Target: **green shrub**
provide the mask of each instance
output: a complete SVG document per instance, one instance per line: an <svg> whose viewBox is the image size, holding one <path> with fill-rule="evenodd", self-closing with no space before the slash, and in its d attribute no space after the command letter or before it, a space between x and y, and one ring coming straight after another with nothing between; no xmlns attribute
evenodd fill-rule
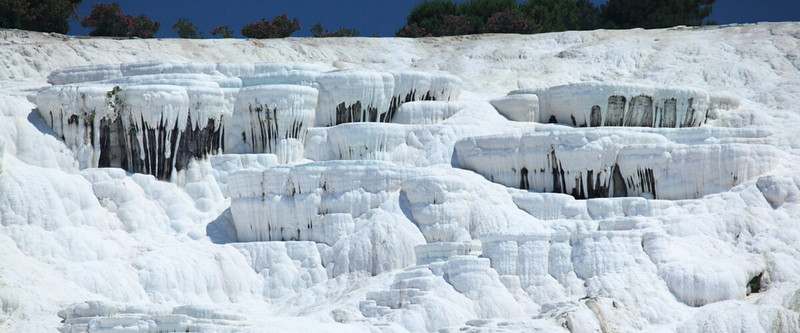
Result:
<svg viewBox="0 0 800 333"><path fill-rule="evenodd" d="M607 27L624 29L637 27L646 28L665 28L679 25L696 26L702 25L704 19L712 14L712 6L715 0L671 0L651 1L629 0L610 0L605 4L601 6L602 15Z"/></svg>
<svg viewBox="0 0 800 333"><path fill-rule="evenodd" d="M177 33L180 38L195 39L202 38L204 37L202 32L198 33L198 29L192 22L185 18L181 18L171 27Z"/></svg>
<svg viewBox="0 0 800 333"><path fill-rule="evenodd" d="M497 13L518 9L518 5L516 0L471 0L469 1L458 5L457 10L458 15L467 16L475 25L475 30L470 33L478 33L482 31L486 22L490 18Z"/></svg>
<svg viewBox="0 0 800 333"><path fill-rule="evenodd" d="M211 35L218 37L225 38L233 38L233 32L230 26L224 25L215 28L210 31Z"/></svg>
<svg viewBox="0 0 800 333"><path fill-rule="evenodd" d="M359 32L355 29L344 28L340 27L338 31L331 32L324 28L321 23L315 23L310 30L313 37L354 37L359 36Z"/></svg>
<svg viewBox="0 0 800 333"><path fill-rule="evenodd" d="M578 21L578 9L574 0L530 0L520 4L520 10L529 18L541 25L541 32L551 32L558 31L575 30L579 28Z"/></svg>

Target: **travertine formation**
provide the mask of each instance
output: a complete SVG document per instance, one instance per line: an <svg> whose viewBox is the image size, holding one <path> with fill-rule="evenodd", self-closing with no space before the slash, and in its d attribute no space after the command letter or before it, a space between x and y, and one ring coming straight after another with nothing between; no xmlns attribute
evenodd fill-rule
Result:
<svg viewBox="0 0 800 333"><path fill-rule="evenodd" d="M724 191L745 181L750 180L770 170L775 166L779 153L770 145L761 144L759 131L749 131L717 129L636 131L603 129L589 129L582 131L556 129L551 131L536 132L519 135L503 135L469 138L456 143L455 149L459 167L475 171L492 181L511 187L540 192L569 194L578 199L637 196L667 199L688 199ZM715 142L692 140L693 135L704 134L715 138Z"/></svg>
<svg viewBox="0 0 800 333"><path fill-rule="evenodd" d="M785 160L770 130L720 127L719 117L740 107L737 98L695 89L597 82L518 90L486 102L476 90L460 101L461 79L448 73L356 69L332 70L332 66L296 63L204 63L150 62L56 70L34 98L39 114L78 159L81 180L89 183L95 198L79 197L81 205L118 217L121 222L102 229L112 235L116 227L130 233L153 232L148 225L170 225L155 232L174 231L187 239L212 240L195 246L214 248L215 265L206 266L199 284L173 286L197 258L182 258L179 265L159 265L174 261L169 250L153 253L145 248L133 268L144 287L116 298L137 301L156 289L163 302L237 302L236 295L247 294L281 305L332 303L334 297L348 300L349 309L324 310L335 322L383 325L389 330L436 331L456 327L492 330L533 315L548 319L546 325L514 327L520 331L598 331L619 328L649 329L692 308L744 298L775 282L791 281L792 271L770 275L771 261L784 259L734 251L734 247L770 248L753 236L764 211L799 202L798 178L767 175ZM92 330L237 330L243 319L215 308L171 307L149 311L108 302L91 301L67 306L60 314L65 332ZM43 198L69 192L19 178L13 168L0 187L41 187ZM197 210L183 217L170 200L192 202ZM31 219L8 210L2 224L22 224ZM130 194L142 192L149 198L184 194L156 205ZM682 236L712 239L712 251L684 240ZM203 220L205 233L171 220ZM351 296L352 281L362 278L368 283ZM15 208L37 198L9 198ZM202 215L221 201L222 215ZM95 213L86 220L105 221L106 216ZM231 274L247 275L249 280L233 281ZM69 205L42 211L68 211ZM151 214L144 222L130 217ZM246 273L227 270L244 266ZM69 249L80 253L83 243Z"/></svg>
<svg viewBox="0 0 800 333"><path fill-rule="evenodd" d="M536 116L527 118L543 123L555 123L581 127L620 126L630 127L679 128L700 126L719 111L733 109L739 106L738 98L722 94L712 94L701 90L684 88L665 88L642 85L599 83L578 83L542 89L526 89L513 91L506 97L492 101L500 112L509 116L511 120L524 121L526 117L521 115L521 110L529 109L538 111L538 121Z"/></svg>
<svg viewBox="0 0 800 333"><path fill-rule="evenodd" d="M174 173L185 169L189 161L223 153L275 153L281 163L301 161L304 156L305 139L309 128L355 122L391 122L398 110L404 103L416 101L447 101L458 98L461 80L452 75L415 72L374 72L349 70L325 72L325 66L288 63L263 63L249 64L146 62L121 65L108 65L74 68L53 72L49 79L53 86L39 91L35 97L39 112L53 130L78 156L81 167L119 167L132 172L152 174L160 179L170 179ZM446 118L458 109L442 103L432 108L442 112L434 112L424 119ZM431 109L417 106L416 111L403 112L403 122L427 122L415 114Z"/></svg>

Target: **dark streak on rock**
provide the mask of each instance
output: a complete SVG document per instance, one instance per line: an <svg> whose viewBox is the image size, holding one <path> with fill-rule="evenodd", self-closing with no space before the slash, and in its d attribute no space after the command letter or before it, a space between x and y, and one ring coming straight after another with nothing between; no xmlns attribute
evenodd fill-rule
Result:
<svg viewBox="0 0 800 333"><path fill-rule="evenodd" d="M590 117L590 126L593 127L598 127L602 125L602 117L601 108L599 105L595 105L591 108Z"/></svg>
<svg viewBox="0 0 800 333"><path fill-rule="evenodd" d="M525 166L521 170L520 175L521 173L520 180L520 189L528 190L529 189L528 170Z"/></svg>
<svg viewBox="0 0 800 333"><path fill-rule="evenodd" d="M661 117L660 127L676 128L677 115L676 117L677 111L677 100L674 98L669 98L664 101L664 108Z"/></svg>
<svg viewBox="0 0 800 333"><path fill-rule="evenodd" d="M624 111L626 104L626 96L621 96L616 95L608 97L607 118L606 116L605 126L623 126Z"/></svg>
<svg viewBox="0 0 800 333"><path fill-rule="evenodd" d="M615 163L612 173L612 182L614 190L613 193L613 197L628 197L627 187L623 177L622 177L619 166Z"/></svg>
<svg viewBox="0 0 800 333"><path fill-rule="evenodd" d="M693 98L689 98L688 100L688 104L684 119L680 127L690 127L695 126L694 123L694 117L695 109L693 106L694 102L693 104L694 99Z"/></svg>
<svg viewBox="0 0 800 333"><path fill-rule="evenodd" d="M98 163L98 167L117 167L122 168L130 172L150 174L161 180L166 180L170 178L173 171L181 171L187 167L192 158L202 158L218 153L221 147L222 135L221 128L214 119L209 119L204 127L194 127L191 118L187 119L184 131L180 131L177 123L173 128L166 128L166 119L160 119L158 124L149 124L139 117L143 128L139 128L132 122L123 122L122 117L117 117L112 120L108 118L100 119L100 155ZM142 135L142 148L139 143L138 135ZM167 151L171 152L167 158Z"/></svg>
<svg viewBox="0 0 800 333"><path fill-rule="evenodd" d="M624 126L633 127L653 127L653 102L651 96L643 95L639 95L632 99L627 112L625 113L624 122Z"/></svg>

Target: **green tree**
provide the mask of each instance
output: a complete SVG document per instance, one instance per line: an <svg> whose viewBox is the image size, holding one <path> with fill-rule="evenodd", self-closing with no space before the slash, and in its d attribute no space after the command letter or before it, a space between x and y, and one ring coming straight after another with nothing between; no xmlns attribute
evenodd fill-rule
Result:
<svg viewBox="0 0 800 333"><path fill-rule="evenodd" d="M68 19L77 19L75 11L83 0L0 0L0 28L10 28L46 32L53 32L65 34L69 31Z"/></svg>
<svg viewBox="0 0 800 333"><path fill-rule="evenodd" d="M704 19L711 15L714 0L610 0L605 4L601 6L602 17L606 22L607 27L612 28L624 29L640 27L645 28L663 28L681 25L694 26L702 25Z"/></svg>
<svg viewBox="0 0 800 333"><path fill-rule="evenodd" d="M412 9L408 16L406 25L395 33L399 37L414 37L470 34L486 32L503 32L532 33L536 31L546 32L572 30L589 30L601 28L660 28L683 25L717 24L713 21L704 21L711 13L714 0L610 0L599 8L588 0L527 0L518 4L516 0L472 0L459 4L445 0L433 0L420 3Z"/></svg>
<svg viewBox="0 0 800 333"><path fill-rule="evenodd" d="M152 38L158 31L161 23L152 21L144 15L136 17L122 13L118 3L110 4L93 4L91 13L81 21L81 26L92 29L90 36L134 37L145 38Z"/></svg>
<svg viewBox="0 0 800 333"><path fill-rule="evenodd" d="M198 33L198 28L188 19L184 18L180 18L171 28L178 34L180 38L195 39L204 38L202 31Z"/></svg>
<svg viewBox="0 0 800 333"><path fill-rule="evenodd" d="M424 1L413 8L407 18L407 24L395 34L400 37L412 37L416 35L424 36L429 34L433 36L442 36L472 34L481 33L488 20L496 13L516 10L518 6L515 0L470 0L461 4L457 4L453 1L436 0L432 1Z"/></svg>
<svg viewBox="0 0 800 333"><path fill-rule="evenodd" d="M160 28L160 23L150 20L146 15L141 15L132 19L132 24L129 25L129 37L149 38L153 38Z"/></svg>
<svg viewBox="0 0 800 333"><path fill-rule="evenodd" d="M530 0L520 4L520 9L525 15L539 24L542 32L551 32L558 31L575 30L579 28L578 12L578 8L574 0Z"/></svg>
<svg viewBox="0 0 800 333"><path fill-rule="evenodd" d="M457 8L457 14L468 19L471 22L473 29L467 33L479 33L483 30L486 23L495 13L505 12L518 9L518 5L516 0L468 0L470 1L460 4Z"/></svg>
<svg viewBox="0 0 800 333"><path fill-rule="evenodd" d="M588 0L576 0L575 3L577 8L578 22L578 28L581 30L592 30L602 28L604 24L601 14L600 9Z"/></svg>

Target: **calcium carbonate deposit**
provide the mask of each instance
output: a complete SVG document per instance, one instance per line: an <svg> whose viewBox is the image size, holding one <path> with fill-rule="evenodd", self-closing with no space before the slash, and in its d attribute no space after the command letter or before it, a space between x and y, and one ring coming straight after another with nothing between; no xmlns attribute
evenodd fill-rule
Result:
<svg viewBox="0 0 800 333"><path fill-rule="evenodd" d="M294 38L275 40L179 40L83 38L0 29L0 217L0 331L123 332L200 331L216 332L307 331L336 332L800 332L800 23L781 23L716 27L550 33L533 35L484 35L415 39L389 38Z"/></svg>

